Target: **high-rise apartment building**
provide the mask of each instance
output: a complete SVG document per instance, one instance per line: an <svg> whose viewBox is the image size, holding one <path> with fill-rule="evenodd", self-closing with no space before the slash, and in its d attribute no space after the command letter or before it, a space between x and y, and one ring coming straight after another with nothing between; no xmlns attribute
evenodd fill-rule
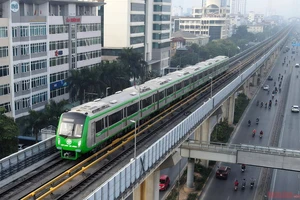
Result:
<svg viewBox="0 0 300 200"><path fill-rule="evenodd" d="M233 14L237 14L246 15L246 8L247 0L230 0L230 13Z"/></svg>
<svg viewBox="0 0 300 200"><path fill-rule="evenodd" d="M37 110L43 109L46 103L51 99L58 101L69 98L67 87L66 79L71 69L77 69L94 66L101 62L101 19L98 15L98 6L104 4L93 0L78 1L62 0L38 0L34 1L20 0L7 0L0 3L1 12L0 13L0 106L6 108L6 114L15 118L27 115L30 109Z"/></svg>
<svg viewBox="0 0 300 200"><path fill-rule="evenodd" d="M103 31L103 60L113 60L117 58L123 48L128 48L132 47L135 51L141 52L144 56L146 62L148 63L150 71L154 71L163 75L165 69L169 67L170 59L171 16L171 0L105 0L105 5L103 8L102 15L104 16L103 23L104 26Z"/></svg>

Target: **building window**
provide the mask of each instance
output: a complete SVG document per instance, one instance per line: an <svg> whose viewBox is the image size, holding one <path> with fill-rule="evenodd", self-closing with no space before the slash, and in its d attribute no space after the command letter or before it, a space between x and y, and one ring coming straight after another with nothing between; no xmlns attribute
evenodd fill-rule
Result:
<svg viewBox="0 0 300 200"><path fill-rule="evenodd" d="M45 42L43 43L38 43L32 44L30 45L31 49L31 54L37 53L46 52L47 48L45 47L47 47Z"/></svg>
<svg viewBox="0 0 300 200"><path fill-rule="evenodd" d="M45 36L46 34L46 25L32 25L34 26L30 26L30 36Z"/></svg>
<svg viewBox="0 0 300 200"><path fill-rule="evenodd" d="M29 27L27 26L20 26L20 37L28 37L29 35Z"/></svg>
<svg viewBox="0 0 300 200"><path fill-rule="evenodd" d="M67 25L50 25L49 28L49 34L57 34L68 33L69 26Z"/></svg>
<svg viewBox="0 0 300 200"><path fill-rule="evenodd" d="M13 56L17 56L18 54L18 46L13 46Z"/></svg>
<svg viewBox="0 0 300 200"><path fill-rule="evenodd" d="M25 91L30 89L30 80L28 79L29 80L25 80L21 81L22 85L22 91Z"/></svg>
<svg viewBox="0 0 300 200"><path fill-rule="evenodd" d="M63 72L54 73L50 75L50 83L52 83L58 81L67 79L68 75L68 71L61 71Z"/></svg>
<svg viewBox="0 0 300 200"><path fill-rule="evenodd" d="M8 37L8 34L7 27L0 27L0 38Z"/></svg>
<svg viewBox="0 0 300 200"><path fill-rule="evenodd" d="M47 68L47 61L45 58L44 60L32 61L31 64L31 71L38 70L42 69Z"/></svg>
<svg viewBox="0 0 300 200"><path fill-rule="evenodd" d="M139 14L131 14L131 22L144 22L145 20L145 15Z"/></svg>
<svg viewBox="0 0 300 200"><path fill-rule="evenodd" d="M3 66L0 66L0 77L7 76L9 75L9 66L7 65Z"/></svg>
<svg viewBox="0 0 300 200"><path fill-rule="evenodd" d="M101 50L95 50L97 51L86 52L77 54L77 61L87 60L99 57L101 57Z"/></svg>
<svg viewBox="0 0 300 200"><path fill-rule="evenodd" d="M43 102L47 101L47 92L43 92L32 96L32 105L33 105Z"/></svg>
<svg viewBox="0 0 300 200"><path fill-rule="evenodd" d="M21 45L21 55L29 55L29 45L27 44L23 45Z"/></svg>
<svg viewBox="0 0 300 200"><path fill-rule="evenodd" d="M25 63L21 63L21 67L22 73L25 73L29 71L29 62Z"/></svg>
<svg viewBox="0 0 300 200"><path fill-rule="evenodd" d="M136 33L144 33L145 31L145 26L143 25L141 26L131 26L130 29L130 33L133 33L131 34Z"/></svg>
<svg viewBox="0 0 300 200"><path fill-rule="evenodd" d="M3 84L5 85L0 85L0 96L6 95L10 93L10 85L8 84Z"/></svg>
<svg viewBox="0 0 300 200"><path fill-rule="evenodd" d="M18 27L12 27L12 36L13 38L18 37L18 33L17 35L18 31Z"/></svg>
<svg viewBox="0 0 300 200"><path fill-rule="evenodd" d="M20 88L19 87L19 83L21 82L16 82L18 83L14 83L14 91L15 93L19 92Z"/></svg>
<svg viewBox="0 0 300 200"><path fill-rule="evenodd" d="M5 113L12 111L11 110L10 102L7 102L3 104L0 104L0 107L3 107L5 109Z"/></svg>
<svg viewBox="0 0 300 200"><path fill-rule="evenodd" d="M162 43L153 42L152 44L154 49L158 49L170 47L170 42Z"/></svg>
<svg viewBox="0 0 300 200"><path fill-rule="evenodd" d="M94 45L102 43L101 42L101 38L99 37L93 37L91 38L86 38L78 39L77 42L77 47L86 46Z"/></svg>
<svg viewBox="0 0 300 200"><path fill-rule="evenodd" d="M153 30L170 30L170 24L153 24Z"/></svg>
<svg viewBox="0 0 300 200"><path fill-rule="evenodd" d="M159 33L153 33L153 39L159 40L168 39L169 39L170 36L169 33L161 33L163 34Z"/></svg>
<svg viewBox="0 0 300 200"><path fill-rule="evenodd" d="M60 41L54 41L50 42L49 46L50 50L54 50L61 49L69 48L69 42L67 40L64 40Z"/></svg>
<svg viewBox="0 0 300 200"><path fill-rule="evenodd" d="M153 8L154 12L171 12L171 6L167 5L161 5L163 6L159 5L154 5Z"/></svg>
<svg viewBox="0 0 300 200"><path fill-rule="evenodd" d="M22 100L22 104L23 108L27 108L30 107L30 97L26 97L28 98L23 98L23 99L19 101L21 102Z"/></svg>
<svg viewBox="0 0 300 200"><path fill-rule="evenodd" d="M121 54L122 50L120 49L102 49L102 55L109 56L119 56Z"/></svg>
<svg viewBox="0 0 300 200"><path fill-rule="evenodd" d="M18 65L14 65L14 74L18 74L19 72L19 66Z"/></svg>
<svg viewBox="0 0 300 200"><path fill-rule="evenodd" d="M68 93L68 88L67 87L64 87L50 91L50 98L52 98L63 95L64 94Z"/></svg>
<svg viewBox="0 0 300 200"><path fill-rule="evenodd" d="M47 83L47 77L46 75L44 76L37 77L32 79L31 83L31 87L34 88L48 84Z"/></svg>
<svg viewBox="0 0 300 200"><path fill-rule="evenodd" d="M0 57L7 57L8 55L8 47L6 46L4 47L0 47Z"/></svg>
<svg viewBox="0 0 300 200"><path fill-rule="evenodd" d="M154 0L154 2L162 2L171 3L171 0Z"/></svg>
<svg viewBox="0 0 300 200"><path fill-rule="evenodd" d="M21 102L19 101L15 101L15 111L20 110L20 106Z"/></svg>
<svg viewBox="0 0 300 200"><path fill-rule="evenodd" d="M145 37L143 36L139 37L131 37L130 40L130 44L132 45L142 43L144 43L145 39Z"/></svg>
<svg viewBox="0 0 300 200"><path fill-rule="evenodd" d="M170 15L160 15L157 14L153 15L153 21L170 21Z"/></svg>
<svg viewBox="0 0 300 200"><path fill-rule="evenodd" d="M99 23L92 23L88 24L78 24L77 27L77 32L83 32L96 31L100 31L101 29L101 24Z"/></svg>
<svg viewBox="0 0 300 200"><path fill-rule="evenodd" d="M131 3L131 11L145 11L145 4L135 3Z"/></svg>
<svg viewBox="0 0 300 200"><path fill-rule="evenodd" d="M51 67L64 64L68 63L68 56L60 56L58 57L50 58L50 67Z"/></svg>

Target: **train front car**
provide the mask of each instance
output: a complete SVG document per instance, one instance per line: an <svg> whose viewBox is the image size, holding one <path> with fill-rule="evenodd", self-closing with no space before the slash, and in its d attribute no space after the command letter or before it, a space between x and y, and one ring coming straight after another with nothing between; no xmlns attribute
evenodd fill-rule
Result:
<svg viewBox="0 0 300 200"><path fill-rule="evenodd" d="M85 153L86 136L86 132L87 126L85 126L85 124L87 116L83 114L79 113L71 112L67 112L69 113L63 113L60 118L60 120L57 131L56 138L56 147L61 153L61 157L66 159L75 160L82 154Z"/></svg>

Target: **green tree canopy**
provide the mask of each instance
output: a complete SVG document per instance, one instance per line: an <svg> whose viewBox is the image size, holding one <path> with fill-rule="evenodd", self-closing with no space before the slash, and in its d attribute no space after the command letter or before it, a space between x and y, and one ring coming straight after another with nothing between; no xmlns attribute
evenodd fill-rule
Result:
<svg viewBox="0 0 300 200"><path fill-rule="evenodd" d="M7 117L8 116L4 115L5 109L2 107L0 107L0 159L9 155L17 151L18 149L18 141L17 137L19 134L19 130L17 125L14 121L13 118Z"/></svg>

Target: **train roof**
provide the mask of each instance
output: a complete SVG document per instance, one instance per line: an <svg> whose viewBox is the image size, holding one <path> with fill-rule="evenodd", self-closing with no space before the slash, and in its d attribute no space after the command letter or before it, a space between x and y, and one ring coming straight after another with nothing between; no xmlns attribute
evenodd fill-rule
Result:
<svg viewBox="0 0 300 200"><path fill-rule="evenodd" d="M103 111L108 111L109 109L117 106L128 101L132 101L139 98L139 94L141 97L154 90L158 90L159 88L163 88L171 84L167 83L173 83L181 79L185 76L193 74L196 72L198 73L205 70L214 64L229 58L226 56L217 56L217 57L207 60L203 62L200 62L192 66L188 66L178 71L172 72L164 76L153 79L146 82L138 86L134 86L127 88L122 91L119 91L114 94L101 99L96 99L93 101L85 103L76 107L72 108L70 112L78 112L86 115L91 117Z"/></svg>

